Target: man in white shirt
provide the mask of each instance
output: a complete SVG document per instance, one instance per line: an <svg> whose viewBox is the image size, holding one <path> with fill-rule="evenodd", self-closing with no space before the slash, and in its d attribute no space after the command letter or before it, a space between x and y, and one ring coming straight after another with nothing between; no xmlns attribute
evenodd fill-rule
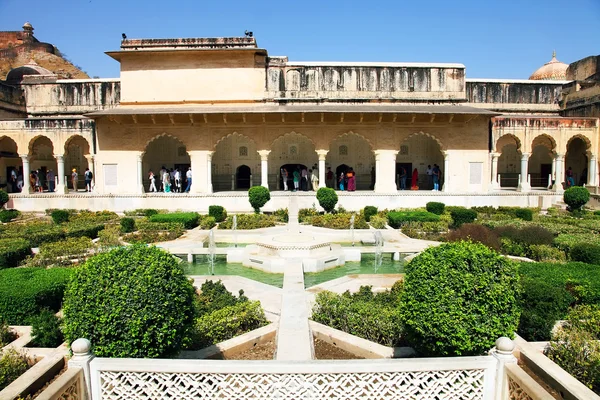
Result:
<svg viewBox="0 0 600 400"><path fill-rule="evenodd" d="M187 172L186 173L187 186L185 190L185 191L187 194L190 190L192 183L192 174L191 167L189 167Z"/></svg>

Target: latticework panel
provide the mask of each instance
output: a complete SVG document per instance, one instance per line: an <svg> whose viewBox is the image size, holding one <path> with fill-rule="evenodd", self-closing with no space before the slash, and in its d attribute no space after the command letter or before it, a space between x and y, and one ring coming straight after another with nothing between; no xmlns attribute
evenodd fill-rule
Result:
<svg viewBox="0 0 600 400"><path fill-rule="evenodd" d="M462 399L471 400L483 398L484 386L484 369L466 370L407 372L347 373L316 373L312 374L290 373L275 374L271 373L254 374L242 373L221 374L217 373L168 373L146 372L122 372L100 371L100 384L101 398L106 400L119 399L233 399L238 400L251 399L255 400L260 399L397 399L405 400L428 399L451 400Z"/></svg>
<svg viewBox="0 0 600 400"><path fill-rule="evenodd" d="M56 399L61 400L82 400L82 395L80 392L80 387L81 387L79 379L77 379L72 382L70 386L67 387L63 393L59 395Z"/></svg>
<svg viewBox="0 0 600 400"><path fill-rule="evenodd" d="M527 391L520 386L517 381L513 379L510 375L508 375L509 397L510 400L535 400L527 392Z"/></svg>

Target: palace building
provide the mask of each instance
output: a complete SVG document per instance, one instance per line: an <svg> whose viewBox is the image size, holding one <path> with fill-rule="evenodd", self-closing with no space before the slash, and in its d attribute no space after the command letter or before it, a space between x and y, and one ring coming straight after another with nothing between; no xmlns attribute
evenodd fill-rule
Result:
<svg viewBox="0 0 600 400"><path fill-rule="evenodd" d="M459 205L511 205L548 207L561 199L569 166L575 182L596 191L599 181L600 57L590 57L567 66L554 57L525 80L467 79L463 64L446 63L294 62L283 56L272 56L251 37L177 39L123 39L119 50L105 53L120 63L120 77L113 79L65 79L34 61L10 70L0 85L0 184L14 192L14 170L26 177L38 170L43 192L36 192L25 178L21 192L11 193L12 206L26 211L50 208L125 209L147 207L203 210L211 204L221 204L234 211L251 210L245 193L250 186L263 185L272 191L271 209L287 206L289 193L283 191L282 171L317 167L321 187L325 185L329 168L337 176L352 168L356 175L357 192L340 192L340 204L353 210L370 204L388 208L421 206L430 200ZM183 176L191 166L192 180L190 193L148 193L150 170L158 176L162 167L179 169ZM434 192L426 169L436 163L441 171L440 192ZM88 167L95 177L92 193L84 192L83 174ZM315 204L314 191L297 193L302 206ZM48 194L46 176L51 168L57 177L55 192ZM419 190L399 190L402 171L408 171L407 187ZM71 175L74 169L79 175L78 191L72 190Z"/></svg>

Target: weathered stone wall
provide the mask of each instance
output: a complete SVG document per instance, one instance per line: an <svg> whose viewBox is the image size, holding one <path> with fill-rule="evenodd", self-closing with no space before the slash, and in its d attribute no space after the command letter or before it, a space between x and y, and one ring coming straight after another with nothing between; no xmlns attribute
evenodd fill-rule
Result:
<svg viewBox="0 0 600 400"><path fill-rule="evenodd" d="M347 101L376 100L441 101L465 101L465 88L464 81L465 73L464 66L457 64L393 64L371 65L363 64L351 65L341 63L337 65L326 63L291 63L276 58L269 60L267 71L267 97L275 99L321 99Z"/></svg>
<svg viewBox="0 0 600 400"><path fill-rule="evenodd" d="M574 80L579 81L586 80L594 76L600 77L600 55L596 56L590 56L572 63L571 63L567 69L567 80Z"/></svg>
<svg viewBox="0 0 600 400"><path fill-rule="evenodd" d="M563 82L559 81L555 83L546 82L542 83L531 81L479 80L467 80L466 85L466 93L468 102L472 105L483 105L484 108L501 111L542 112L558 112Z"/></svg>

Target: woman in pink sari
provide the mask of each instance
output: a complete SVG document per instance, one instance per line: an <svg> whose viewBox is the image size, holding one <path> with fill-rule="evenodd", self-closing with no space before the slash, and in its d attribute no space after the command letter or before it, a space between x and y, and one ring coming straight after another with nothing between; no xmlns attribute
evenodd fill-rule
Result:
<svg viewBox="0 0 600 400"><path fill-rule="evenodd" d="M355 173L351 167L347 174L348 182L348 186L347 190L350 191L355 191L356 189Z"/></svg>

